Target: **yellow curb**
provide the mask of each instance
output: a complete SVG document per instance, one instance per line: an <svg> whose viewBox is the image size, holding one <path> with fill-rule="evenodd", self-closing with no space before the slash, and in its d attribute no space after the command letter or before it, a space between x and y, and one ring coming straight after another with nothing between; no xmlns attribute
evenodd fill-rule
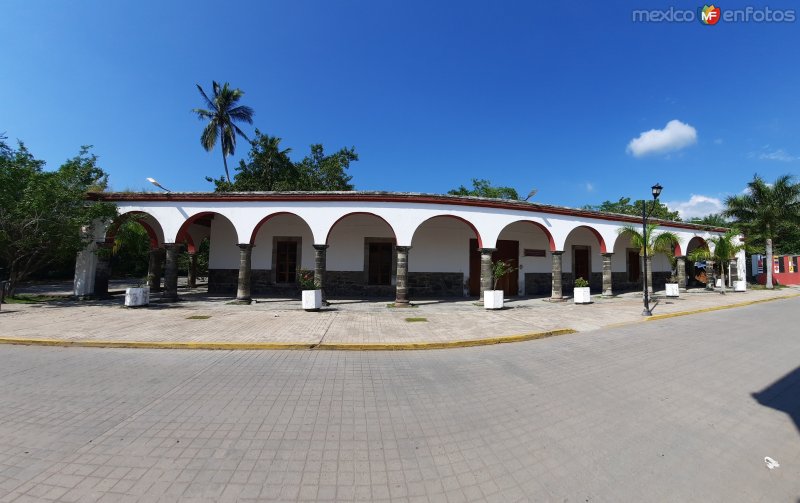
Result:
<svg viewBox="0 0 800 503"><path fill-rule="evenodd" d="M782 300L800 296L800 294L792 294L783 296L742 302L693 310L655 315L646 318L642 321L652 321L702 313L741 307L778 300Z"/></svg>
<svg viewBox="0 0 800 503"><path fill-rule="evenodd" d="M509 336L504 336L489 338L441 342L396 343L324 343L318 345L313 349L328 350L376 351L443 349L480 346L527 341L565 334L577 333L572 329L558 329L549 331L531 333Z"/></svg>
<svg viewBox="0 0 800 503"><path fill-rule="evenodd" d="M190 349L213 350L292 350L311 349L316 344L308 343L235 343L213 342L179 342L115 341L69 340L47 339L6 338L0 337L0 344L71 347L121 348L158 349Z"/></svg>
<svg viewBox="0 0 800 503"><path fill-rule="evenodd" d="M361 351L378 350L417 350L455 348L518 342L572 333L577 331L570 329L559 329L550 331L501 337L444 342L418 343L367 343L363 344L331 343L316 344L278 343L233 343L211 342L156 342L134 341L97 341L19 338L6 338L0 337L0 344L7 344L41 346L110 348L167 349L231 350L307 350L311 349Z"/></svg>

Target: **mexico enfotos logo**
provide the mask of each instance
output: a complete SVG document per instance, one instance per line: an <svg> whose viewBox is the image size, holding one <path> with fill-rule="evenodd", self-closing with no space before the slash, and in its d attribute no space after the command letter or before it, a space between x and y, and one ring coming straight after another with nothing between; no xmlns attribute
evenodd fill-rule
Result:
<svg viewBox="0 0 800 503"><path fill-rule="evenodd" d="M712 26L720 22L727 23L792 23L796 21L796 11L792 9L772 9L768 6L762 7L755 7L749 6L744 8L725 10L712 4L699 7L696 11L689 9L677 9L673 7L666 9L641 9L632 11L632 21L644 23L686 23L699 22L704 25Z"/></svg>

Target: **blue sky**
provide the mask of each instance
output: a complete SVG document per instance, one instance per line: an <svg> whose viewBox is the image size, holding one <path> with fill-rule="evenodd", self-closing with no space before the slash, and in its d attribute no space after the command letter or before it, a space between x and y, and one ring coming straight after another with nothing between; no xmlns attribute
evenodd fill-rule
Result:
<svg viewBox="0 0 800 503"><path fill-rule="evenodd" d="M740 191L756 172L770 179L784 173L797 173L800 165L800 23L634 23L632 9L696 9L701 3L683 2L568 2L398 2L366 1L218 2L136 2L20 0L3 3L3 77L0 81L0 132L23 141L53 169L85 144L93 144L114 189L153 190L144 179L150 175L174 191L212 190L203 177L223 174L220 151L205 152L199 143L202 125L189 110L202 105L195 82L209 89L214 78L245 90L244 102L256 110L254 127L281 138L299 159L312 143L323 143L328 151L354 145L361 158L350 170L357 190L443 192L481 177L523 192L538 188L534 201L578 207L624 196L647 197L654 182L664 185L662 199L692 215L716 208L714 200ZM628 148L645 131L665 129L670 121L679 121L665 132L647 135ZM771 9L794 9L794 2L768 3ZM747 2L725 2L722 10L742 8ZM230 165L247 152L243 141Z"/></svg>

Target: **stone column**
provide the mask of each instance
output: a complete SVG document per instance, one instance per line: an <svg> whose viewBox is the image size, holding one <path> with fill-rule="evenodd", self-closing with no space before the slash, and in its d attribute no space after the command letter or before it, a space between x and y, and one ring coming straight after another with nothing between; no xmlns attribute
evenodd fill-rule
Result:
<svg viewBox="0 0 800 503"><path fill-rule="evenodd" d="M706 289L710 290L714 290L715 288L714 262L710 260L706 260L706 274L707 278Z"/></svg>
<svg viewBox="0 0 800 503"><path fill-rule="evenodd" d="M164 247L166 251L166 262L164 278L164 291L162 297L165 301L178 301L178 258L179 244L173 243L165 243Z"/></svg>
<svg viewBox="0 0 800 503"><path fill-rule="evenodd" d="M493 290L492 265L492 254L497 248L480 248L479 250L481 257L480 295L479 299L483 300L485 290Z"/></svg>
<svg viewBox="0 0 800 503"><path fill-rule="evenodd" d="M113 242L99 242L97 245L97 263L95 275L95 281L94 296L101 298L107 298L109 295L109 281L111 273L111 259Z"/></svg>
<svg viewBox="0 0 800 503"><path fill-rule="evenodd" d="M678 280L679 290L685 291L687 287L686 266L686 256L676 256L676 264L677 274Z"/></svg>
<svg viewBox="0 0 800 503"><path fill-rule="evenodd" d="M251 303L251 253L253 245L248 243L246 244L239 244L240 252L240 259L238 279L237 294L236 301L244 303Z"/></svg>
<svg viewBox="0 0 800 503"><path fill-rule="evenodd" d="M96 245L92 240L83 250L79 251L76 257L76 261L74 281L73 285L74 289L74 295L78 298L83 299L94 295L95 280L98 258L95 250Z"/></svg>
<svg viewBox="0 0 800 503"><path fill-rule="evenodd" d="M411 247L409 246L395 246L397 256L396 265L396 292L395 307L409 307L407 273L408 275L408 254Z"/></svg>
<svg viewBox="0 0 800 503"><path fill-rule="evenodd" d="M563 297L562 286L563 282L562 273L562 261L563 251L552 251L552 288L551 301L562 301Z"/></svg>
<svg viewBox="0 0 800 503"><path fill-rule="evenodd" d="M602 253L602 297L613 297L612 278L612 259L613 253Z"/></svg>
<svg viewBox="0 0 800 503"><path fill-rule="evenodd" d="M189 254L188 279L188 288L196 288L197 284L197 257L196 252L191 252Z"/></svg>
<svg viewBox="0 0 800 503"><path fill-rule="evenodd" d="M149 259L147 283L150 288L151 293L161 292L161 280L165 255L165 248L156 248L149 251Z"/></svg>
<svg viewBox="0 0 800 503"><path fill-rule="evenodd" d="M329 245L318 245L313 245L315 252L315 259L314 280L315 284L321 291L323 303L327 305L327 302L324 284L324 280L326 269L326 251Z"/></svg>

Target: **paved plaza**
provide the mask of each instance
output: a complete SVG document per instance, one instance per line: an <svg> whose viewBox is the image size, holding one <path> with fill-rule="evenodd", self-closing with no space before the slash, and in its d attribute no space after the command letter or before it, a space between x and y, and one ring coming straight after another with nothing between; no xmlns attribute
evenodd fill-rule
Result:
<svg viewBox="0 0 800 503"><path fill-rule="evenodd" d="M199 290L183 290L181 303L154 303L148 308L124 308L122 295L103 301L82 302L68 301L37 304L5 304L0 314L0 340L5 338L39 340L135 342L205 345L223 344L278 345L324 348L328 347L445 344L537 334L566 329L584 332L621 324L643 322L641 294L630 293L607 299L595 296L591 305L576 305L570 300L554 303L542 298L521 298L506 302L507 308L499 311L487 311L474 300L454 299L441 301L419 300L413 308L390 308L391 300L332 300L331 305L318 312L305 312L297 299L259 299L252 305L237 305L228 297L210 297ZM684 293L677 299L664 298L662 291L653 302L653 312L657 317L764 301L797 295L798 289L758 290L723 295L698 289Z"/></svg>
<svg viewBox="0 0 800 503"><path fill-rule="evenodd" d="M499 501L618 502L622 501L797 502L800 493L800 297L754 305L511 344L432 351L203 351L0 346L0 501ZM157 316L166 334L185 326L160 318L166 310L130 312ZM781 465L770 471L763 460L768 456ZM127 322L105 330L127 330L135 324ZM12 314L1 314L3 328Z"/></svg>

